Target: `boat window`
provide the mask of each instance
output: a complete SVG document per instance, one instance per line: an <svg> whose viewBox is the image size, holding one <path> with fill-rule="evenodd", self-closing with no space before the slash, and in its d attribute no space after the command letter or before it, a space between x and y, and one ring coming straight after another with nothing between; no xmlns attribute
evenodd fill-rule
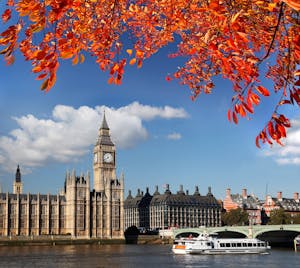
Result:
<svg viewBox="0 0 300 268"><path fill-rule="evenodd" d="M232 247L236 247L236 243L232 243Z"/></svg>
<svg viewBox="0 0 300 268"><path fill-rule="evenodd" d="M220 243L220 247L224 247L226 245L224 243Z"/></svg>
<svg viewBox="0 0 300 268"><path fill-rule="evenodd" d="M255 243L253 243L253 247L256 247L258 245Z"/></svg>
<svg viewBox="0 0 300 268"><path fill-rule="evenodd" d="M243 243L243 247L247 247L247 243Z"/></svg>
<svg viewBox="0 0 300 268"><path fill-rule="evenodd" d="M237 247L241 247L243 245L241 243L237 243Z"/></svg>
<svg viewBox="0 0 300 268"><path fill-rule="evenodd" d="M248 247L252 247L252 243L248 243Z"/></svg>
<svg viewBox="0 0 300 268"><path fill-rule="evenodd" d="M209 242L207 242L207 246L211 246L211 243Z"/></svg>
<svg viewBox="0 0 300 268"><path fill-rule="evenodd" d="M230 247L230 243L226 243L226 247Z"/></svg>

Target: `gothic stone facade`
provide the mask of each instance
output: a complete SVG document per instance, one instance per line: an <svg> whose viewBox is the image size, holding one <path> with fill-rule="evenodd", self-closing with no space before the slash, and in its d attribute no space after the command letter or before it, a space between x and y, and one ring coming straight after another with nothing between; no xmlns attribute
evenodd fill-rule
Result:
<svg viewBox="0 0 300 268"><path fill-rule="evenodd" d="M180 190L176 194L172 194L169 188L168 184L164 193L160 195L157 185L155 191L152 196L149 194L148 187L145 194L139 190L136 197L132 197L130 190L124 204L125 218L125 229L131 226L135 226L139 228L152 229L167 229L171 227L177 227L181 228L192 227L206 226L208 227L221 226L221 205L212 194L210 187L207 195L202 196L199 192L197 185L195 191L191 196L188 192L183 192L183 186L180 186Z"/></svg>
<svg viewBox="0 0 300 268"><path fill-rule="evenodd" d="M57 195L27 194L22 193L21 173L18 165L13 187L14 191L13 194L7 193L0 193L0 236L32 235L36 236L41 235L47 235L51 234L56 235L70 234L74 237L113 238L123 238L124 232L124 178L122 174L119 180L116 176L116 150L115 146L111 140L108 126L104 114L102 124L99 130L98 139L94 147L94 161L93 165L94 173L94 187L92 193L90 189L90 174L77 176L74 170L72 173L67 172L65 180L64 190Z"/></svg>

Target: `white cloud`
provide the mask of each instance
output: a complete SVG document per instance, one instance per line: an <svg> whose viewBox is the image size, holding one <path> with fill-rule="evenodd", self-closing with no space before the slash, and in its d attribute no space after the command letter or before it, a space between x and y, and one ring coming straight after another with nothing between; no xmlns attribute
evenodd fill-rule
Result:
<svg viewBox="0 0 300 268"><path fill-rule="evenodd" d="M283 165L300 165L300 118L298 118L290 121L292 126L287 132L287 137L284 141L284 146L275 145L271 148L265 150L264 153L265 156L272 157L278 164Z"/></svg>
<svg viewBox="0 0 300 268"><path fill-rule="evenodd" d="M129 148L147 139L148 133L143 123L144 119L148 121L157 118L169 119L180 118L185 118L189 116L183 108L175 108L167 106L163 107L157 107L139 104L138 102L133 102L127 106L116 108L101 106L93 108L86 106L82 106L77 109L70 106L58 105L54 107L51 118L45 119L40 119L31 114L13 118L17 123L19 127L13 130L6 136L0 136L0 163L2 167L9 171L13 171L18 163L22 164L22 170L28 171L32 168L45 165L48 161L61 162L73 162L89 152L89 147L95 143L100 125L102 120L104 109L111 132L112 139L118 148Z"/></svg>
<svg viewBox="0 0 300 268"><path fill-rule="evenodd" d="M159 107L155 107L147 105L142 105L137 102L133 102L133 103L127 106L120 108L120 112L124 112L131 115L138 115L140 119L145 120L151 120L155 118L155 117L159 117L165 119L181 118L185 118L189 116L188 115L186 111L182 108L174 108L169 106Z"/></svg>
<svg viewBox="0 0 300 268"><path fill-rule="evenodd" d="M174 140L178 140L182 138L181 134L179 133L174 132L174 133L169 134L167 135L167 139Z"/></svg>

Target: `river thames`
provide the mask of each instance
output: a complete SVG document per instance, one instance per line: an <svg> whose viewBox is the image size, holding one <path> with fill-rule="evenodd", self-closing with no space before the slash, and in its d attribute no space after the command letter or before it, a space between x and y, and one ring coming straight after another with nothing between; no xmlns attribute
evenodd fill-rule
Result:
<svg viewBox="0 0 300 268"><path fill-rule="evenodd" d="M213 268L220 267L224 268L229 267L238 267L257 268L261 267L268 268L279 268L300 267L300 252L296 253L291 249L272 249L268 255L217 255L213 256L201 255L174 255L171 251L171 245L70 245L60 246L16 246L0 247L0 267L6 268L13 267L26 267L30 268L35 267L45 267L49 268L53 267L57 268L62 267L66 268L77 267L111 267L149 267L153 268L166 267L211 267Z"/></svg>

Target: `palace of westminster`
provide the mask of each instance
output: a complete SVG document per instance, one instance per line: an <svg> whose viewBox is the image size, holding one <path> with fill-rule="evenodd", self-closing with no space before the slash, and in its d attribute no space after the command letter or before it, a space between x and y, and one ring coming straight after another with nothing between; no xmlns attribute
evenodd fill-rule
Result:
<svg viewBox="0 0 300 268"><path fill-rule="evenodd" d="M18 165L13 185L13 193L0 193L0 236L70 235L75 238L102 238L111 239L124 237L124 232L128 227L133 226L151 229L164 229L171 226L184 227L221 226L221 205L212 194L209 188L207 195L200 195L197 186L193 195L183 191L182 185L176 194L171 193L168 184L164 193L160 194L157 187L152 196L147 189L145 194L139 190L137 196L132 197L130 190L126 199L124 199L124 175L116 177L116 148L111 139L108 125L104 114L93 153L93 180L94 184L91 191L91 177L89 172L85 175L76 175L75 171L66 173L64 185L64 189L56 195L44 194L24 194L20 169Z"/></svg>

